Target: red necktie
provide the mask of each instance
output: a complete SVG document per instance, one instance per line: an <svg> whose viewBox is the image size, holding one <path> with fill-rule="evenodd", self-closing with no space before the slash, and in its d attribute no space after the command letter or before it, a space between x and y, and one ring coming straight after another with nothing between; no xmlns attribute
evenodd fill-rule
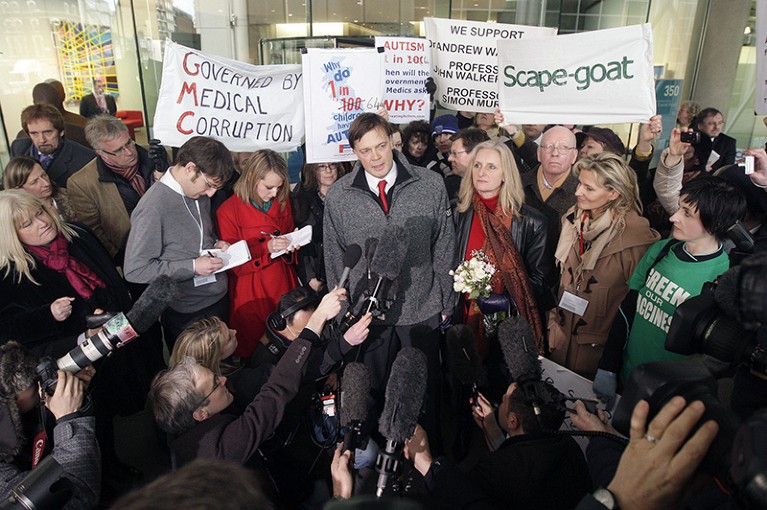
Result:
<svg viewBox="0 0 767 510"><path fill-rule="evenodd" d="M379 196L385 214L388 214L389 207L388 205L385 188L387 184L385 180L381 180L378 184Z"/></svg>

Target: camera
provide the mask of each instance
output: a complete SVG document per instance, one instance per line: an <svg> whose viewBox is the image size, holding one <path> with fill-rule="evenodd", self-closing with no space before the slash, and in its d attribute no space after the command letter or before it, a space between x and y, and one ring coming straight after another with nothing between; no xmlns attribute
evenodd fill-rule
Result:
<svg viewBox="0 0 767 510"><path fill-rule="evenodd" d="M699 144L701 139L700 132L696 131L685 131L680 134L680 141L684 143L688 143L694 145Z"/></svg>
<svg viewBox="0 0 767 510"><path fill-rule="evenodd" d="M54 394L58 380L58 376L57 372L58 368L56 362L50 357L47 356L40 359L35 369L36 380L39 381L41 389L49 396Z"/></svg>

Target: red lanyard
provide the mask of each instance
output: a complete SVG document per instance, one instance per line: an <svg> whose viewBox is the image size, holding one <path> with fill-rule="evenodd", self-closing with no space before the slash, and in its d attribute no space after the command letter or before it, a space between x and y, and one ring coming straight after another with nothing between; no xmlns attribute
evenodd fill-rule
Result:
<svg viewBox="0 0 767 510"><path fill-rule="evenodd" d="M581 223L579 227L579 255L582 256L586 250L585 245L585 241L583 231L583 227L584 223L588 216L588 213L584 212L583 217L582 215Z"/></svg>

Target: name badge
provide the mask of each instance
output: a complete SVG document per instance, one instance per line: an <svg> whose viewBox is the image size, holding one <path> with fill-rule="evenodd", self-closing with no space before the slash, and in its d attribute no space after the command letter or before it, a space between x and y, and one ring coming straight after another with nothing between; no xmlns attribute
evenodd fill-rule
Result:
<svg viewBox="0 0 767 510"><path fill-rule="evenodd" d="M568 290L565 290L558 305L560 308L580 316L583 316L589 303L588 300L578 296Z"/></svg>
<svg viewBox="0 0 767 510"><path fill-rule="evenodd" d="M204 276L195 276L193 281L195 287L197 287L205 285L210 284L216 281L216 275L214 274Z"/></svg>

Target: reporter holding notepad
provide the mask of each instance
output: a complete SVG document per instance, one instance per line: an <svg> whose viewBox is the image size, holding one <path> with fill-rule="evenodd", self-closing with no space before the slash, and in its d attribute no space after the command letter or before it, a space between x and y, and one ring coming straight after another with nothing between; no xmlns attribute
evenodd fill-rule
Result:
<svg viewBox="0 0 767 510"><path fill-rule="evenodd" d="M273 150L258 150L244 163L241 175L234 188L235 193L216 211L221 239L230 243L245 239L251 254L252 260L228 271L230 287L230 326L238 331L239 344L234 355L244 358L250 358L260 344L260 339L264 335L267 316L275 310L281 296L299 285L295 270L296 256L294 250L273 259L272 254L288 249L290 242L283 236L295 229L289 195L287 165L284 159Z"/></svg>

